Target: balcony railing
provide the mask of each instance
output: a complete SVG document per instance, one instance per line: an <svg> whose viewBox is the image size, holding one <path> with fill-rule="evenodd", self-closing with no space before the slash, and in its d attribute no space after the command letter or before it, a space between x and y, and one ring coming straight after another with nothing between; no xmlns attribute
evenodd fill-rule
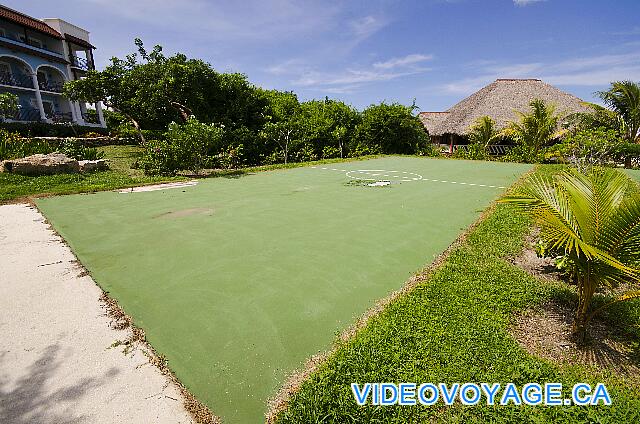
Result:
<svg viewBox="0 0 640 424"><path fill-rule="evenodd" d="M38 109L32 108L20 108L14 113L9 114L4 116L5 119L17 121L40 121L41 119L40 114Z"/></svg>
<svg viewBox="0 0 640 424"><path fill-rule="evenodd" d="M55 112L47 116L52 122L57 123L65 123L72 122L73 120L72 114L69 112Z"/></svg>
<svg viewBox="0 0 640 424"><path fill-rule="evenodd" d="M87 113L82 113L82 117L84 121L84 122L92 124L98 124L99 122L97 112L96 112L92 110L90 111L85 112Z"/></svg>
<svg viewBox="0 0 640 424"><path fill-rule="evenodd" d="M85 58L84 58L71 54L70 57L71 66L80 69L84 70L88 70L91 69L91 64L89 60Z"/></svg>
<svg viewBox="0 0 640 424"><path fill-rule="evenodd" d="M28 75L22 74L15 74L7 72L0 72L0 84L10 86L27 88L34 89L33 81L32 77Z"/></svg>
<svg viewBox="0 0 640 424"><path fill-rule="evenodd" d="M40 80L39 85L40 90L45 91L60 93L62 93L64 84L63 82L49 81L41 81Z"/></svg>
<svg viewBox="0 0 640 424"><path fill-rule="evenodd" d="M29 40L24 41L6 36L2 36L0 33L0 39L14 45L21 46L25 46L30 48L34 50L49 54L60 58L64 58L63 54L57 51L51 49L45 46L41 46Z"/></svg>

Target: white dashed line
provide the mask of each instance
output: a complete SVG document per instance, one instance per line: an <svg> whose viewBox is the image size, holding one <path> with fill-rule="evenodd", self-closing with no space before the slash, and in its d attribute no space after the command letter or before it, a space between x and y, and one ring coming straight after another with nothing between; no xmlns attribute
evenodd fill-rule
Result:
<svg viewBox="0 0 640 424"><path fill-rule="evenodd" d="M361 176L375 177L373 178L363 178L361 179L375 181L380 177L393 178L395 174L406 174L396 180L398 182L410 182L423 180L423 181L444 183L449 184L467 185L468 186L492 188L504 189L507 187L501 186L463 182L425 178L418 174L407 171L379 170L348 170L333 168L311 166L312 169L320 169L346 173L348 178L353 178L360 179Z"/></svg>

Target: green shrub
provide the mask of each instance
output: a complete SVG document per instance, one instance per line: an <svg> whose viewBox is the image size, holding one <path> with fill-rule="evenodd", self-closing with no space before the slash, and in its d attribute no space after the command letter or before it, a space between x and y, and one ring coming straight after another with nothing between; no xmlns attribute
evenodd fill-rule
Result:
<svg viewBox="0 0 640 424"><path fill-rule="evenodd" d="M220 167L227 169L235 169L241 167L244 163L244 144L240 144L237 146L229 146L224 152L219 155L218 160Z"/></svg>
<svg viewBox="0 0 640 424"><path fill-rule="evenodd" d="M108 134L107 129L98 127L83 126L68 124L54 124L43 122L0 122L0 128L8 131L17 133L23 137L58 137L62 138L69 137L77 137L88 132L92 132L107 136Z"/></svg>
<svg viewBox="0 0 640 424"><path fill-rule="evenodd" d="M150 140L145 145L145 151L138 165L148 174L174 174L180 170L186 170L197 171L203 168L210 160L206 154L220 144L223 133L222 128L213 124L205 124L192 117L185 124L178 124L174 122L170 124L164 140Z"/></svg>
<svg viewBox="0 0 640 424"><path fill-rule="evenodd" d="M598 129L581 130L567 136L562 142L550 147L545 150L545 159L549 160L553 160L564 163L568 163L579 169L583 170L595 166L603 166L609 164L615 163L617 157L616 153L622 141L619 136L615 131L604 128L596 128Z"/></svg>
<svg viewBox="0 0 640 424"><path fill-rule="evenodd" d="M441 157L442 155L440 146L437 144L432 143L428 143L418 151L417 154L421 156L434 157Z"/></svg>
<svg viewBox="0 0 640 424"><path fill-rule="evenodd" d="M21 158L35 154L45 154L53 152L55 150L55 146L48 142L29 139L20 137L20 135L0 128L0 160Z"/></svg>
<svg viewBox="0 0 640 424"><path fill-rule="evenodd" d="M635 167L640 166L640 144L634 143L630 143L626 142L624 143L620 143L616 145L614 150L612 153L613 158L619 163L624 163L626 167Z"/></svg>
<svg viewBox="0 0 640 424"><path fill-rule="evenodd" d="M84 146L84 145L76 140L70 139L66 139L62 144L57 150L62 153L71 158L75 158L77 160L96 160L104 158L104 153L97 150L97 148Z"/></svg>
<svg viewBox="0 0 640 424"><path fill-rule="evenodd" d="M511 148L506 155L502 156L502 160L508 162L533 163L541 163L545 161L544 151L537 151L532 149L525 145L518 145Z"/></svg>
<svg viewBox="0 0 640 424"><path fill-rule="evenodd" d="M323 149L322 154L322 158L325 159L336 158L340 157L340 150L338 147L330 146L325 146Z"/></svg>
<svg viewBox="0 0 640 424"><path fill-rule="evenodd" d="M477 160L489 160L490 156L487 151L484 145L477 143L474 143L467 145L466 149L458 148L451 157L462 159Z"/></svg>
<svg viewBox="0 0 640 424"><path fill-rule="evenodd" d="M425 148L429 142L429 137L419 119L412 114L414 107L408 107L396 103L392 104L382 103L378 105L373 105L364 110L361 115L363 119L356 126L354 139L355 149L358 153L352 154L352 156L360 156L360 152L391 154L415 154Z"/></svg>

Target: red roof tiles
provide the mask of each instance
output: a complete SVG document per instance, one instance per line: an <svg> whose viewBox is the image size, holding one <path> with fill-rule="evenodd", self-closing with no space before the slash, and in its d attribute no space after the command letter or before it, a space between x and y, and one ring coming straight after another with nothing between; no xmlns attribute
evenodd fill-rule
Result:
<svg viewBox="0 0 640 424"><path fill-rule="evenodd" d="M62 37L59 33L42 21L31 17L4 6L0 4L0 17L21 25L25 26L31 29L45 34L58 39L62 39Z"/></svg>

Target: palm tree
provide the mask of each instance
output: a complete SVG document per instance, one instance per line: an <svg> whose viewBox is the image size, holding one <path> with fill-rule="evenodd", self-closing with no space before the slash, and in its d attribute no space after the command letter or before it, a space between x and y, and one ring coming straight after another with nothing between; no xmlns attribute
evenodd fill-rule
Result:
<svg viewBox="0 0 640 424"><path fill-rule="evenodd" d="M556 112L555 106L545 104L543 100L535 99L529 103L532 112L527 114L516 111L520 118L519 122L511 122L505 129L500 132L500 136L510 138L528 148L535 156L542 147L546 146L553 140L562 136L565 131L563 130L558 131L560 117Z"/></svg>
<svg viewBox="0 0 640 424"><path fill-rule="evenodd" d="M616 81L611 84L609 90L596 93L604 102L608 106L619 115L624 124L624 136L630 142L640 142L640 84L630 81Z"/></svg>
<svg viewBox="0 0 640 424"><path fill-rule="evenodd" d="M640 283L640 277L640 215L640 194L629 190L633 182L620 171L612 169L595 168L587 175L574 170L565 171L555 176L553 181L534 176L526 182L521 193L504 198L502 202L512 203L529 212L541 229L540 234L541 241L552 250L563 254L569 263L577 285L578 302L572 331L579 340L584 340L589 322L602 308L594 310L590 307L594 293L601 287L613 288L623 282ZM634 290L614 299L612 303L640 296L640 290Z"/></svg>
<svg viewBox="0 0 640 424"><path fill-rule="evenodd" d="M482 116L476 120L475 124L471 127L468 134L469 140L473 143L482 144L486 150L488 145L499 138L499 134L495 126L495 122L490 116Z"/></svg>

